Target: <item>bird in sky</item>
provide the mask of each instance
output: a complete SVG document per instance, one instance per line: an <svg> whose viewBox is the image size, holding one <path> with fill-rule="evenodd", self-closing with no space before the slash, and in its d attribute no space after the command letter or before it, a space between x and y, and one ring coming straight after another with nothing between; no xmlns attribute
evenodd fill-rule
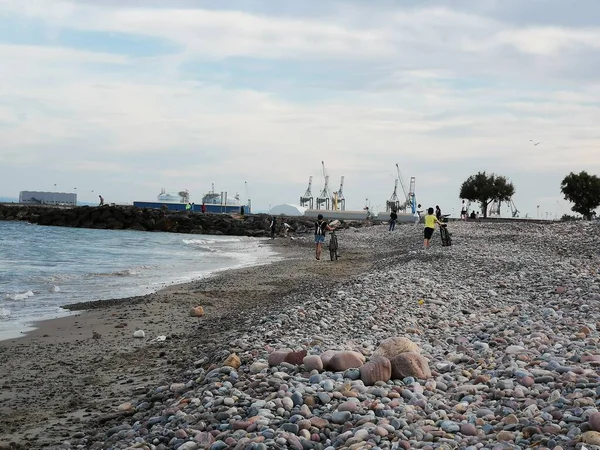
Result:
<svg viewBox="0 0 600 450"><path fill-rule="evenodd" d="M534 145L535 146L539 145L541 142L534 142L534 141L530 139L530 143L531 141Z"/></svg>

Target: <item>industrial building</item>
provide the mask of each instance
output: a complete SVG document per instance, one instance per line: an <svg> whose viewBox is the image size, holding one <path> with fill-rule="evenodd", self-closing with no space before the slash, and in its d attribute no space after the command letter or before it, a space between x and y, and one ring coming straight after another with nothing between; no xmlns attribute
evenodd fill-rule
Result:
<svg viewBox="0 0 600 450"><path fill-rule="evenodd" d="M37 191L21 191L19 195L19 203L24 204L45 205L77 206L77 194L75 193L47 192Z"/></svg>

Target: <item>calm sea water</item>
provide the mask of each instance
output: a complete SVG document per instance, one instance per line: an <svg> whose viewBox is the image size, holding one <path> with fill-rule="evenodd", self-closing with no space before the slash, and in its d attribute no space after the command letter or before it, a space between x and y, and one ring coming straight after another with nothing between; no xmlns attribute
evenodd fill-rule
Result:
<svg viewBox="0 0 600 450"><path fill-rule="evenodd" d="M254 238L126 231L81 229L57 227L43 227L20 222L0 222L0 339L12 338L31 328L33 322L70 314L61 305L86 301L120 298L153 292L173 282L184 282L204 277L225 269L254 265L274 260L276 256L262 240Z"/></svg>

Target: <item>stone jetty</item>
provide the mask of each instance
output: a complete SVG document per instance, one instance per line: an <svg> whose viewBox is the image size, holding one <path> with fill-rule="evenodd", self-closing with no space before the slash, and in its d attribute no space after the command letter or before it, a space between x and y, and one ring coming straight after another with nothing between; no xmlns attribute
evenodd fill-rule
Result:
<svg viewBox="0 0 600 450"><path fill-rule="evenodd" d="M258 237L268 237L269 216L263 214L240 216L220 214L205 214L182 211L178 212L154 209L144 209L131 206L115 206L62 208L39 206L0 204L0 220L11 221L24 221L40 225L85 228L168 232L219 235L228 235ZM293 234L313 233L314 220L301 218L282 218L290 227L289 232ZM347 226L360 227L365 223L360 221L341 223L342 228Z"/></svg>

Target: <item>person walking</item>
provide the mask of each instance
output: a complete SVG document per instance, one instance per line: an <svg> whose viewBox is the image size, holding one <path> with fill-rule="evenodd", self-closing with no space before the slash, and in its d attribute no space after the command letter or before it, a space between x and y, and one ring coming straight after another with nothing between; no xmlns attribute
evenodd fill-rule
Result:
<svg viewBox="0 0 600 450"><path fill-rule="evenodd" d="M390 214L389 225L389 232L391 232L395 230L395 226L398 218L397 214L395 210L392 210Z"/></svg>
<svg viewBox="0 0 600 450"><path fill-rule="evenodd" d="M439 205L436 205L435 210L435 215L438 221L441 221L442 215L441 209L440 209Z"/></svg>
<svg viewBox="0 0 600 450"><path fill-rule="evenodd" d="M205 204L203 203L201 206L201 211L204 215L207 211L207 208Z"/></svg>
<svg viewBox="0 0 600 450"><path fill-rule="evenodd" d="M320 260L322 249L322 245L324 244L325 240L326 231L334 231L334 228L330 227L328 223L323 220L323 215L319 214L316 221L315 226L315 245L316 243L315 255L317 260Z"/></svg>
<svg viewBox="0 0 600 450"><path fill-rule="evenodd" d="M416 210L417 218L415 224L419 224L421 220L423 211L421 208L422 208L422 205L420 204L418 204Z"/></svg>
<svg viewBox="0 0 600 450"><path fill-rule="evenodd" d="M277 225L275 216L272 216L270 224L270 233L271 239L273 239L275 238L276 226Z"/></svg>
<svg viewBox="0 0 600 450"><path fill-rule="evenodd" d="M429 213L424 217L425 224L424 233L424 248L426 251L429 247L430 241L433 235L435 228L435 224L442 225L438 218L434 214L434 209L430 207L427 212Z"/></svg>
<svg viewBox="0 0 600 450"><path fill-rule="evenodd" d="M465 200L462 200L461 211L461 218L462 220L466 220L468 215L467 207L465 203Z"/></svg>
<svg viewBox="0 0 600 450"><path fill-rule="evenodd" d="M104 199L100 194L99 197L99 202L100 200L99 206L104 206Z"/></svg>

